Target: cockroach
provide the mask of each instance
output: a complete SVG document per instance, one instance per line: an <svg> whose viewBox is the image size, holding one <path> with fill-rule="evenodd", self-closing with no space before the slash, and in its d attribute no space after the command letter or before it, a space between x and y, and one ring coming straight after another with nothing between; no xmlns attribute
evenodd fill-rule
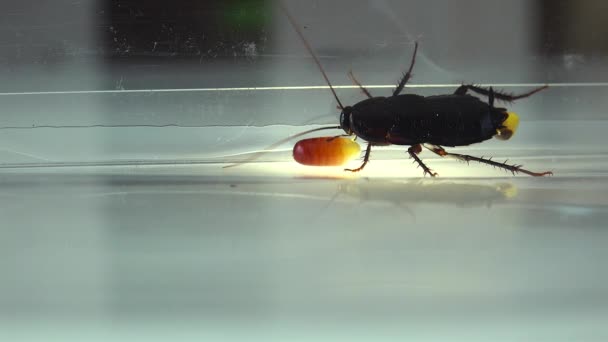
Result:
<svg viewBox="0 0 608 342"><path fill-rule="evenodd" d="M354 159L359 157L361 150L360 145L351 138L339 136L337 137L321 137L305 139L298 141L293 148L293 158L300 164L312 166L341 166Z"/></svg>
<svg viewBox="0 0 608 342"><path fill-rule="evenodd" d="M401 93L412 76L412 71L415 63L418 46L416 42L409 67L398 83L391 96L385 97L375 97L359 82L351 71L348 76L367 98L351 106L343 106L325 71L313 50L284 4L280 1L280 6L316 64L341 110L339 125L318 128L299 133L284 139L266 148L270 150L292 139L312 132L329 129L343 129L345 136L326 137L300 140L294 147L294 159L301 164L317 166L342 165L355 155L355 148L347 140L355 144L354 140L344 138L354 136L366 141L367 145L362 164L357 168L344 170L356 173L364 169L370 159L372 146L401 145L409 146L407 152L422 169L424 175L437 176L418 156L424 147L442 157L452 157L468 163L474 161L506 170L514 174L522 173L534 176L552 175L552 171L534 172L522 168L522 165L512 165L494 161L490 158L486 158L447 152L443 147L467 146L494 138L501 140L509 140L515 133L519 124L518 115L503 108L494 106L494 100L510 102L528 97L549 87L542 86L520 95L513 95L469 84L463 84L452 94L428 96ZM244 161L224 167L236 166L258 158L262 152L254 155ZM488 97L488 104L467 93L471 92Z"/></svg>
<svg viewBox="0 0 608 342"><path fill-rule="evenodd" d="M549 87L542 86L520 95L513 95L474 85L464 84L457 88L454 93L445 95L423 96L412 94L400 94L412 76L418 47L416 42L409 67L398 83L391 96L385 97L375 97L357 80L351 71L349 76L367 98L351 106L343 106L316 55L292 16L282 2L282 9L313 59L329 87L341 110L339 126L347 136L356 136L368 142L362 164L357 168L344 171L360 172L369 163L372 146L401 145L409 146L407 152L423 170L424 175L437 176L418 156L424 147L442 157L448 156L467 162L474 161L510 171L514 174L522 173L534 176L552 175L552 171L534 172L522 168L522 165L512 165L474 156L447 152L443 147L467 146L494 138L501 140L509 140L517 130L519 122L518 115L503 108L494 106L494 100L510 102L528 97ZM326 160L340 149L317 150L312 141L309 145L301 144L303 156L318 153L317 160ZM467 93L471 92L488 97L488 104ZM298 136L308 132L301 132Z"/></svg>

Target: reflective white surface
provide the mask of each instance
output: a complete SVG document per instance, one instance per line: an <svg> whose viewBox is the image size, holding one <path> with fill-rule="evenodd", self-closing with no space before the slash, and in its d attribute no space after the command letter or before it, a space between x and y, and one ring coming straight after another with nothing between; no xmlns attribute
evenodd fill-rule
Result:
<svg viewBox="0 0 608 342"><path fill-rule="evenodd" d="M190 167L135 167L82 172L3 173L0 211L2 216L0 301L3 339L125 338L138 336L153 340L179 337L263 340L293 338L314 339L403 337L437 339L510 339L539 340L570 339L601 340L606 333L603 317L608 314L608 278L604 272L608 234L605 224L608 217L606 178L602 177L404 179L382 178L318 178L297 174L269 177L258 176L254 167L240 173L217 177L217 165ZM448 171L466 166L441 163Z"/></svg>

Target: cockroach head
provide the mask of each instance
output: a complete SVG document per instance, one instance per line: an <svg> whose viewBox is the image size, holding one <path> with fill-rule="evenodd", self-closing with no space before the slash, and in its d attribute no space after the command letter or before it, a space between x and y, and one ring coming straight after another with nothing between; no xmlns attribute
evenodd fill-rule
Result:
<svg viewBox="0 0 608 342"><path fill-rule="evenodd" d="M352 108L351 106L347 106L343 108L343 109L340 116L340 125L343 130L344 130L346 134L350 135L352 134L352 130L350 124L350 120L352 112Z"/></svg>

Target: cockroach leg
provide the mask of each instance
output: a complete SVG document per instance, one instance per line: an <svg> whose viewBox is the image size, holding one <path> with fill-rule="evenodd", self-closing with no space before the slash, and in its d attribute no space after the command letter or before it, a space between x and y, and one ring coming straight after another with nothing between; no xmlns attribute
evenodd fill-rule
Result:
<svg viewBox="0 0 608 342"><path fill-rule="evenodd" d="M528 97L549 87L545 85L534 89L526 93L518 95L510 94L494 90L493 93L495 98L506 102L510 102L524 98ZM458 87L454 93L456 95L465 95L468 91L472 91L478 94L486 96L490 96L491 90L486 88L468 84L464 84Z"/></svg>
<svg viewBox="0 0 608 342"><path fill-rule="evenodd" d="M412 72L415 62L418 46L418 42L415 42L415 47L414 51L408 71L403 75L403 77L398 84L393 93L393 96L396 96L400 94L404 87L411 77L412 76Z"/></svg>
<svg viewBox="0 0 608 342"><path fill-rule="evenodd" d="M348 74L349 77L353 83L357 85L362 92L369 98L371 98L373 97L369 91L364 87L362 85L356 78L353 73L351 69Z"/></svg>
<svg viewBox="0 0 608 342"><path fill-rule="evenodd" d="M428 144L423 144L424 147L437 154L440 156L444 157L445 156L449 153L446 151L441 147L436 145Z"/></svg>
<svg viewBox="0 0 608 342"><path fill-rule="evenodd" d="M455 158L468 163L471 161L474 161L492 166L509 171L513 174L519 173L523 173L532 176L536 176L536 177L549 175L553 175L552 171L538 172L533 172L522 168L523 165L513 165L507 164L507 161L503 162L498 162L494 161L490 158L487 159L463 154L451 153L445 151L442 147L435 145L427 144L423 144L426 148L440 156L444 157L447 156Z"/></svg>
<svg viewBox="0 0 608 342"><path fill-rule="evenodd" d="M361 166L355 169L345 169L345 171L355 172L359 172L360 171L365 167L369 160L371 152L371 148L372 144L369 142L368 142L363 162Z"/></svg>
<svg viewBox="0 0 608 342"><path fill-rule="evenodd" d="M432 177L436 177L438 174L426 166L418 156L422 149L420 144L416 144L416 145L411 146L408 150L409 155L414 159L423 170L424 175L428 174Z"/></svg>

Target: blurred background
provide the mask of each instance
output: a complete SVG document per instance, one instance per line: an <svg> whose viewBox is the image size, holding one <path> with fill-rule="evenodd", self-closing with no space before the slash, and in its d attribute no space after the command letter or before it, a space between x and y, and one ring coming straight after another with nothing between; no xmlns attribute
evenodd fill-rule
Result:
<svg viewBox="0 0 608 342"><path fill-rule="evenodd" d="M399 146L379 148L362 174L345 174L342 169L301 167L291 160L291 142L258 160L234 169L220 168L293 133L337 121L336 103L307 51L275 1L23 0L0 3L0 338L8 340L128 340L207 339L222 340L369 340L405 338L420 340L606 340L608 308L608 276L605 271L608 209L605 135L608 103L608 5L605 1L385 0L286 1L344 103L352 104L364 98L346 76L350 69L374 95L388 96L409 63L415 41L421 43L413 79L406 91L426 95L451 93L461 83L486 84L516 94L547 83L550 89L508 106L522 118L519 133L509 142L493 141L454 150L505 159L537 171L553 170L555 177L539 179L516 177L481 165L466 165L423 152L422 158L443 177L435 180L424 179Z"/></svg>

